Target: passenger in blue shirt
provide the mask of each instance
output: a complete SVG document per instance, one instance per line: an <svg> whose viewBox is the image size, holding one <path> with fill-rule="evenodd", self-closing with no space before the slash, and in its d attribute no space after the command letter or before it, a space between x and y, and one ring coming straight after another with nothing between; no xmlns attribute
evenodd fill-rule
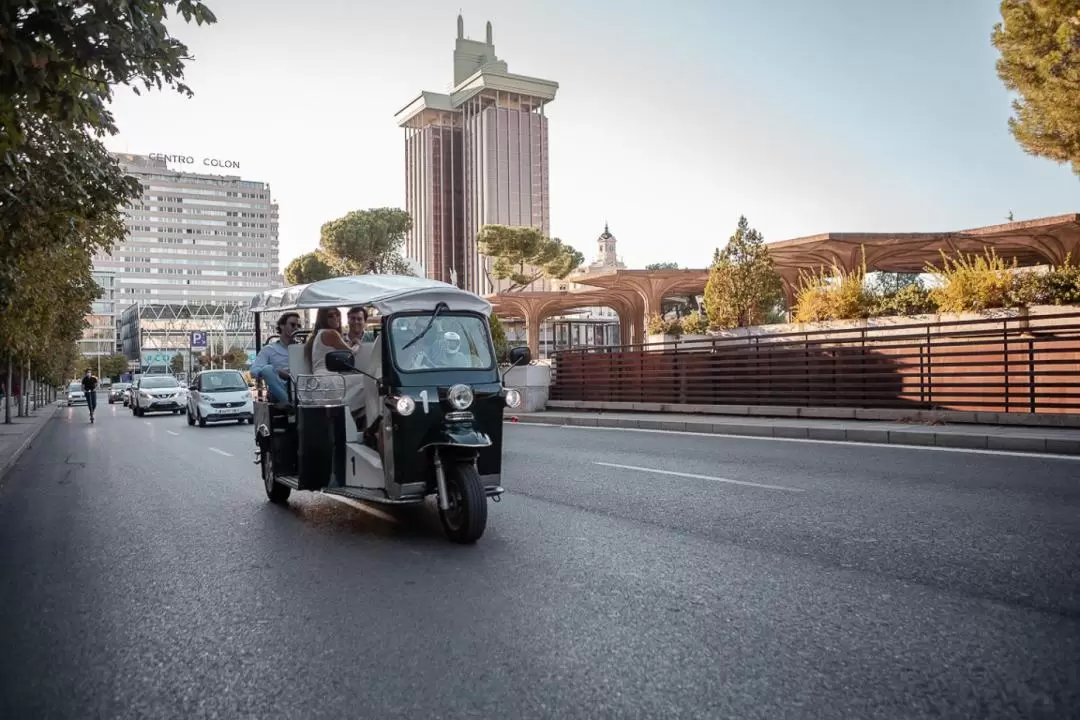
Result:
<svg viewBox="0 0 1080 720"><path fill-rule="evenodd" d="M286 312L279 317L277 323L278 340L263 346L252 365L250 371L252 376L263 379L273 399L279 403L288 403L288 395L284 381L290 379L287 345L292 344L294 333L299 329L301 322L299 313L293 312Z"/></svg>

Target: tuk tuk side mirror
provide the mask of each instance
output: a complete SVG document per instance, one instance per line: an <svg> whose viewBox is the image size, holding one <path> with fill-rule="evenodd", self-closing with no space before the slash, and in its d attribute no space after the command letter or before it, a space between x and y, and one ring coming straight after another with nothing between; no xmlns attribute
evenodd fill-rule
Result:
<svg viewBox="0 0 1080 720"><path fill-rule="evenodd" d="M515 367L519 365L527 365L532 361L530 348L527 346L518 346L510 349L509 354L509 359L511 367Z"/></svg>
<svg viewBox="0 0 1080 720"><path fill-rule="evenodd" d="M354 365L353 361L354 357L351 351L341 350L330 351L326 356L326 365L327 369L333 372L344 373L351 373L358 372Z"/></svg>

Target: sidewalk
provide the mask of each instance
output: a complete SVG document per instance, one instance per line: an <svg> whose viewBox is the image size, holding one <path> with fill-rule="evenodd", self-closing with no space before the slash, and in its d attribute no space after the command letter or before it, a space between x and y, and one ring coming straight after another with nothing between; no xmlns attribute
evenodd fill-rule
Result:
<svg viewBox="0 0 1080 720"><path fill-rule="evenodd" d="M43 405L32 411L28 417L16 417L13 412L10 424L4 424L0 414L0 481L6 474L14 465L22 454L28 449L46 425L57 413L60 406L56 403Z"/></svg>
<svg viewBox="0 0 1080 720"><path fill-rule="evenodd" d="M794 418L772 418L671 413L579 411L550 410L542 412L517 414L518 423L663 430L730 435L944 447L1080 455L1080 429L1075 428L942 424L937 425L865 420L817 420Z"/></svg>

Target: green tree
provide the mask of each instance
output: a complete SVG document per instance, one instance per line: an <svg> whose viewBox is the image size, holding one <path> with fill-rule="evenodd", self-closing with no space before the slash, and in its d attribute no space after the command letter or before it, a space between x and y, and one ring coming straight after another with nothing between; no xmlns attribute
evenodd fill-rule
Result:
<svg viewBox="0 0 1080 720"><path fill-rule="evenodd" d="M333 263L326 258L324 252L320 250L315 251L298 256L291 261L286 267L283 274L286 282L290 285L306 284L334 277L338 275Z"/></svg>
<svg viewBox="0 0 1080 720"><path fill-rule="evenodd" d="M679 269L678 264L673 262L658 262L656 263L652 263L645 266L645 270L650 271L675 270Z"/></svg>
<svg viewBox="0 0 1080 720"><path fill-rule="evenodd" d="M411 216L405 211L395 208L377 208L367 210L353 211L340 218L325 223L320 230L320 249L323 260L340 275L355 275L368 273L410 275L410 269L402 253L405 236L413 226Z"/></svg>
<svg viewBox="0 0 1080 720"><path fill-rule="evenodd" d="M886 296L893 295L910 286L923 287L920 273L910 273L880 272L875 274L872 286L874 292Z"/></svg>
<svg viewBox="0 0 1080 720"><path fill-rule="evenodd" d="M544 277L556 279L563 279L580 266L584 260L583 254L557 238L548 238L538 229L531 227L496 225L485 225L478 234L477 241L481 253L494 259L492 274L499 279L505 279L511 282L510 291L519 290Z"/></svg>
<svg viewBox="0 0 1080 720"><path fill-rule="evenodd" d="M0 184L4 198L0 203L0 354L62 379L73 370L79 355L75 346L91 303L100 291L89 276L93 253L107 249L124 234L121 207L139 195L139 183L124 175L118 163L107 152L99 137L117 132L109 106L114 86L170 87L190 95L181 79L188 48L170 36L164 24L170 9L189 21L212 24L214 17L203 4L194 0L131 0L120 4L88 0L0 0Z"/></svg>
<svg viewBox="0 0 1080 720"><path fill-rule="evenodd" d="M102 378L107 378L116 379L128 370L128 360L124 355L114 353L101 358L101 370Z"/></svg>
<svg viewBox="0 0 1080 720"><path fill-rule="evenodd" d="M992 41L1000 54L996 69L1005 86L1021 96L1013 102L1014 117L1009 119L1009 129L1026 152L1062 163L1070 163L1074 172L1080 175L1080 0L1003 0L1000 5L1002 21L993 28Z"/></svg>
<svg viewBox="0 0 1080 720"><path fill-rule="evenodd" d="M174 374L178 374L184 372L185 361L183 355L177 352L171 359L170 364L170 369Z"/></svg>
<svg viewBox="0 0 1080 720"><path fill-rule="evenodd" d="M711 326L719 328L745 327L762 324L783 299L781 279L776 271L760 233L749 226L747 219L741 215L736 231L722 250L716 249L705 292L705 305Z"/></svg>
<svg viewBox="0 0 1080 720"><path fill-rule="evenodd" d="M509 344L504 329L500 320L494 312L489 317L489 325L497 360L500 364L509 362Z"/></svg>
<svg viewBox="0 0 1080 720"><path fill-rule="evenodd" d="M223 355L220 361L229 369L245 369L248 365L248 358L247 353L243 348L233 345Z"/></svg>

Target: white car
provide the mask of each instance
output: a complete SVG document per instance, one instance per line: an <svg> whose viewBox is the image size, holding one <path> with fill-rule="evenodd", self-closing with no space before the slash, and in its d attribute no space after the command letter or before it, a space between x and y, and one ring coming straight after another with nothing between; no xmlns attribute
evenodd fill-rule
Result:
<svg viewBox="0 0 1080 720"><path fill-rule="evenodd" d="M148 412L169 412L176 414L186 411L187 399L186 389L173 377L168 375L141 375L133 384L131 390L131 402L130 406L134 415L141 416Z"/></svg>
<svg viewBox="0 0 1080 720"><path fill-rule="evenodd" d="M81 382L70 383L67 392L67 404L69 407L75 404L88 404Z"/></svg>
<svg viewBox="0 0 1080 720"><path fill-rule="evenodd" d="M239 370L205 370L196 375L188 389L187 413L189 426L197 423L204 428L208 422L229 421L254 423L253 400L250 388Z"/></svg>

